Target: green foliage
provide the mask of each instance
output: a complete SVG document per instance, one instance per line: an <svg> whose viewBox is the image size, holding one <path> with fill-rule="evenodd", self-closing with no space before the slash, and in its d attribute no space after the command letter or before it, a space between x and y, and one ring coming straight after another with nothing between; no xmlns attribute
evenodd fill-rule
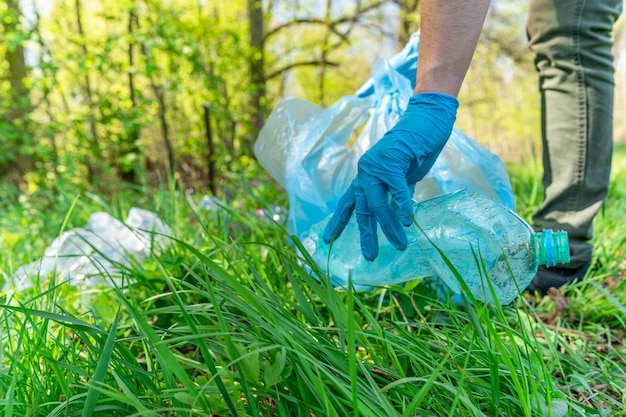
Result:
<svg viewBox="0 0 626 417"><path fill-rule="evenodd" d="M204 105L209 104L219 187L226 184L228 172L246 171L255 137L255 115L260 111L267 114L281 97L294 94L326 107L342 96L352 94L370 75L369 70L376 59L393 55L402 45L397 44L415 24L419 2L339 1L262 2L263 18L261 49L251 47L252 33L247 1L207 2L136 0L87 1L59 0L29 11L26 19L18 1L12 0L0 4L0 180L4 183L19 183L22 190L53 189L58 182L72 182L77 190L91 189L111 195L121 182L154 184L171 175L188 185L195 181L207 187L209 154L204 117ZM536 77L524 33L526 2L493 3L471 70L461 92L458 124L464 131L506 159L535 156L540 135ZM616 30L616 53L621 52L624 37L623 22ZM22 61L23 71L8 64L12 60ZM254 95L265 92L254 109ZM621 134L621 121L616 117L616 133ZM263 67L255 69L253 63L263 58ZM19 48L25 48L26 55L20 59ZM617 86L617 102L624 101ZM617 73L618 83L623 80L623 71Z"/></svg>
<svg viewBox="0 0 626 417"><path fill-rule="evenodd" d="M226 3L211 1L193 5L185 1L161 2L149 0L80 1L60 0L28 20L28 28L22 25L6 26L0 53L22 44L28 48L28 90L21 93L21 106L8 83L0 83L4 110L28 113L20 123L7 121L16 119L0 113L0 132L3 138L0 160L21 167L17 154L32 155L32 164L17 170L23 189L53 188L55 182L72 181L78 189L93 189L107 193L115 192L120 180L139 183L176 173L177 178L207 181L208 149L203 109L208 102L216 152L213 157L223 169L219 173L246 169L245 159L251 157L255 131L251 125L255 109L251 107L251 97L262 87L268 94L260 99L260 106L268 110L285 94L296 94L327 105L343 95L350 94L370 76L368 69L374 60L369 44L385 40L382 31L373 33L372 28L384 26L386 15L376 1L333 3L330 9L320 12L314 4L271 3L264 6L263 50L253 50L250 45L250 25L246 1L237 0ZM6 22L25 21L18 7L1 9ZM251 73L251 61L264 56L265 65L257 75ZM0 59L0 81L7 74L6 59ZM268 83L264 86L254 85L254 79Z"/></svg>
<svg viewBox="0 0 626 417"><path fill-rule="evenodd" d="M262 213L273 205L286 203L271 183L244 177L228 179L235 186L225 194L221 209L210 211L197 206L203 197L172 187L127 189L110 201L89 193L78 198L62 190L49 195L39 192L20 200L3 196L0 234L4 239L0 269L7 278L23 260L33 261L67 221L66 229L82 226L91 212L102 209L122 219L132 204L153 210L172 227L171 246L126 270L126 288L96 287L85 291L59 283L40 283L28 291L3 293L0 327L0 403L6 416L47 415L184 415L189 416L264 415L295 416L324 415L404 416L421 415L603 415L605 411L624 413L626 371L621 343L626 335L624 284L626 261L624 254L624 150L618 147L610 197L596 223L597 269L583 282L564 289L560 297L526 295L507 308L468 301L458 306L440 298L426 282L362 291L334 289L310 257L289 243L282 218L275 222ZM540 173L526 165L510 165L521 214L529 211L537 199L531 194Z"/></svg>
<svg viewBox="0 0 626 417"><path fill-rule="evenodd" d="M9 178L0 169L0 179L8 182L17 176L23 181L22 189L53 188L55 182L71 182L82 188L93 187L107 193L115 191L118 178L131 182L153 181L156 176L176 172L185 182L192 178L206 180L208 152L203 106L208 102L218 165L236 171L246 169L245 159L251 157L253 135L250 99L258 87L252 84L250 60L262 52L250 49L247 2L238 0L226 4L211 2L194 5L184 1L167 2L79 1L55 1L41 14L37 13L27 24L18 7L2 8L4 35L0 53L28 44L30 65L24 80L29 88L17 94L13 85L1 82L0 130L3 140L0 146L0 167L7 164L16 174ZM349 49L348 36L367 42L367 32L351 32L356 24L349 13L362 13L361 25L372 24L368 12L354 11L347 5L336 9L323 20L305 6L278 5L264 11L267 37L264 41L265 66L261 79L267 83L268 96L261 98L261 106L270 107L284 94L287 76L296 80L310 68L319 73L319 81L299 91L305 96L314 94L316 86L325 89L324 103L353 91L370 74L360 73L355 77L339 64L354 62L354 52L343 58ZM319 69L326 59L341 71ZM1 81L7 72L6 60L2 58ZM23 164L20 155L30 157L28 165ZM362 8L377 10L366 2Z"/></svg>

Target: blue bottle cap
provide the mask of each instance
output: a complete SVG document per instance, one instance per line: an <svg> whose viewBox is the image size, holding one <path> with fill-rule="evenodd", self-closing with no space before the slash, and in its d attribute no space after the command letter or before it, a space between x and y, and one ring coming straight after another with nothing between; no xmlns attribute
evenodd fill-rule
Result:
<svg viewBox="0 0 626 417"><path fill-rule="evenodd" d="M570 251L569 240L568 235L566 231L555 231L553 237L555 244L556 264L566 264L570 262Z"/></svg>

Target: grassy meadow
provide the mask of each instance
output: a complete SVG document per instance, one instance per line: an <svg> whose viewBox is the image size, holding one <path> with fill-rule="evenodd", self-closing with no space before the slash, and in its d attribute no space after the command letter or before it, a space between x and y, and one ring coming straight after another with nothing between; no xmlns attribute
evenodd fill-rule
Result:
<svg viewBox="0 0 626 417"><path fill-rule="evenodd" d="M333 288L312 260L294 250L283 227L285 218L274 207L286 205L286 196L260 173L230 179L219 209L202 208L203 191L168 186L127 188L111 197L75 192L69 185L20 195L5 189L0 194L0 286L22 265L38 260L47 246L64 231L83 226L91 214L101 210L123 220L132 206L154 211L171 229L168 246L123 269L124 286L73 287L59 279L45 280L29 289L0 293L0 416L515 416L626 415L626 271L626 145L616 148L611 192L595 226L596 268L584 281L544 297L527 293L505 308L468 301L459 306L439 299L428 284L418 282L366 291L346 291ZM517 211L528 219L541 200L541 163L533 160L508 166L517 199Z"/></svg>

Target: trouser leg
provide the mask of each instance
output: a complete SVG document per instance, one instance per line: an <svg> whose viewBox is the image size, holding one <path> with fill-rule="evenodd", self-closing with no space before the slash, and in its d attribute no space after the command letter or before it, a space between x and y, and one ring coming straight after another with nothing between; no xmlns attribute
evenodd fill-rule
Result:
<svg viewBox="0 0 626 417"><path fill-rule="evenodd" d="M622 0L530 0L528 26L530 46L534 53L541 95L543 158L544 171L543 184L545 193L543 203L532 218L538 227L565 230L569 233L571 245L571 268L591 261L593 248L589 241L593 236L593 221L608 192L613 143L613 117L614 73L611 36L614 23L621 11Z"/></svg>

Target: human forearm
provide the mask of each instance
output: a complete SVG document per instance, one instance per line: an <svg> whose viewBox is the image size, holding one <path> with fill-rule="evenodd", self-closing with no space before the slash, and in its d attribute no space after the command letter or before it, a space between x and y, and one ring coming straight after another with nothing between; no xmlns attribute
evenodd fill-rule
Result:
<svg viewBox="0 0 626 417"><path fill-rule="evenodd" d="M423 92L439 92L456 97L460 89L468 69L490 4L490 0L423 0L421 13L420 46L416 83L415 94Z"/></svg>

